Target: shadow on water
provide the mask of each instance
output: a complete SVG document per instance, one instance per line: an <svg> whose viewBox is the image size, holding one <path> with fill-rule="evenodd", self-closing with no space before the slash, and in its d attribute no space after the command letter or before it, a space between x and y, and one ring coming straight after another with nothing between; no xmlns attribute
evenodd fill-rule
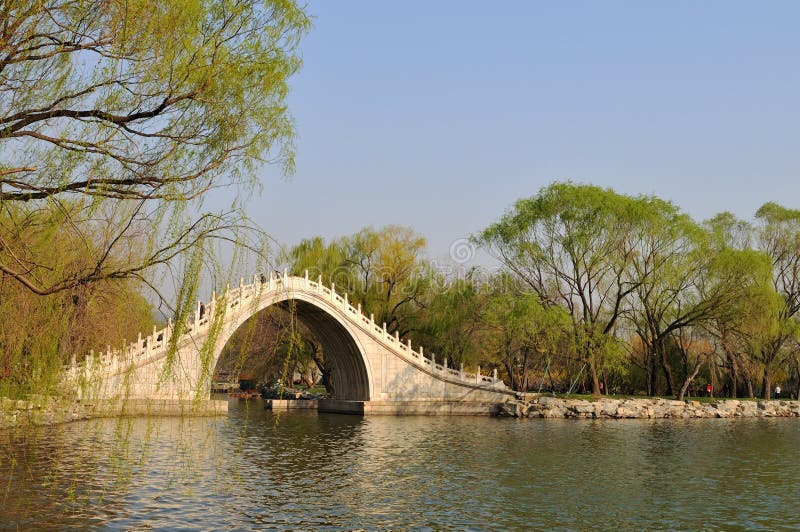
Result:
<svg viewBox="0 0 800 532"><path fill-rule="evenodd" d="M482 418L409 417L363 417L305 412L277 414L264 410L262 402L232 402L228 418L148 418L106 419L0 434L0 529L262 529L534 529L669 529L791 528L800 524L800 506L793 495L793 482L800 471L796 460L800 434L796 419L619 421L521 420Z"/></svg>

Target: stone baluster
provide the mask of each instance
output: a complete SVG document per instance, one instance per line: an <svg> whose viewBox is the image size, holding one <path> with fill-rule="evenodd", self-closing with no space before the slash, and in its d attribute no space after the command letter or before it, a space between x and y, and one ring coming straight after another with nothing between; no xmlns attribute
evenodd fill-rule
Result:
<svg viewBox="0 0 800 532"><path fill-rule="evenodd" d="M478 366L476 372L476 383L480 384L481 380L481 372L480 374L481 369L480 366Z"/></svg>
<svg viewBox="0 0 800 532"><path fill-rule="evenodd" d="M320 273L318 276L318 283L317 290L321 292L322 292L323 288L322 280L322 276Z"/></svg>

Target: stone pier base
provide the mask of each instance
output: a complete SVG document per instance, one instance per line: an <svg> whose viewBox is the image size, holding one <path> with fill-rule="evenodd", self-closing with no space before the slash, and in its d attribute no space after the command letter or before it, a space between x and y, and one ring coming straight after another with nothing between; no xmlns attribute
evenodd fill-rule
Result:
<svg viewBox="0 0 800 532"><path fill-rule="evenodd" d="M315 399L300 400L296 399L268 399L266 402L266 407L275 411L292 410L317 410L319 405L319 401Z"/></svg>
<svg viewBox="0 0 800 532"><path fill-rule="evenodd" d="M499 411L499 405L495 403L472 402L408 401L351 401L331 399L323 399L319 400L269 400L266 405L276 411L285 410L315 409L321 412L361 415L453 415L482 416L497 415Z"/></svg>

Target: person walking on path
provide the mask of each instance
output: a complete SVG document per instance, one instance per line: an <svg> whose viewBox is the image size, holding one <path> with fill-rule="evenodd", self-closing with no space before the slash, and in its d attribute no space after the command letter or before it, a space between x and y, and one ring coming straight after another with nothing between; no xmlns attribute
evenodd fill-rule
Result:
<svg viewBox="0 0 800 532"><path fill-rule="evenodd" d="M776 400L780 399L781 388L780 385L776 385L775 389L775 393L774 397Z"/></svg>

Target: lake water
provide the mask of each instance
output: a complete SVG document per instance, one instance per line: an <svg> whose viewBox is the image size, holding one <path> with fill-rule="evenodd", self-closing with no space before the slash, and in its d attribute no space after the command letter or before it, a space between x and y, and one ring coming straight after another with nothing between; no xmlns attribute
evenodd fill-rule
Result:
<svg viewBox="0 0 800 532"><path fill-rule="evenodd" d="M258 402L232 401L228 418L150 418L94 420L29 431L0 433L0 529L216 530L497 529L631 530L636 529L795 529L800 527L800 494L797 489L800 455L800 419L674 420L527 420L439 417L361 417L307 412L275 415Z"/></svg>

